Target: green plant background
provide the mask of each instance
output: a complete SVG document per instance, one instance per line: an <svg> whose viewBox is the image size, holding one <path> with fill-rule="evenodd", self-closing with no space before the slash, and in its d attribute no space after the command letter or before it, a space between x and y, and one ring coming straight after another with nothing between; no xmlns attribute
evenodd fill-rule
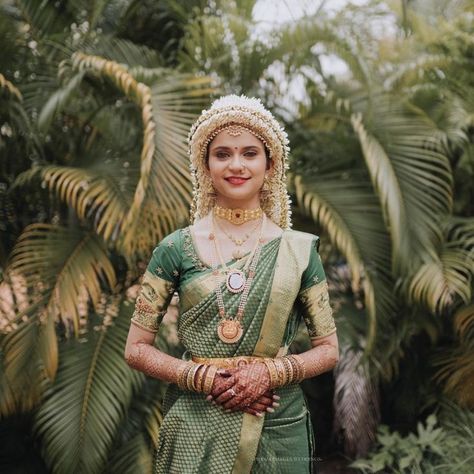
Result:
<svg viewBox="0 0 474 474"><path fill-rule="evenodd" d="M2 472L151 473L153 451L159 432L164 384L129 369L122 357L138 282L153 248L167 233L187 224L191 188L185 142L190 125L211 100L227 92L260 97L284 125L291 138L291 165L288 183L293 199L294 228L319 234L341 345L341 360L334 372L302 383L311 408L322 470L334 457L362 472L467 472L472 464L474 389L474 302L472 297L474 260L474 9L471 2L458 0L371 1L332 12L323 0L316 12L262 29L253 16L256 0L221 1L81 0L4 0L0 5L0 466ZM171 306L156 345L179 358L182 350L175 335L176 305ZM303 326L293 349L304 350L310 346ZM328 58L344 66L338 75L327 66Z"/></svg>

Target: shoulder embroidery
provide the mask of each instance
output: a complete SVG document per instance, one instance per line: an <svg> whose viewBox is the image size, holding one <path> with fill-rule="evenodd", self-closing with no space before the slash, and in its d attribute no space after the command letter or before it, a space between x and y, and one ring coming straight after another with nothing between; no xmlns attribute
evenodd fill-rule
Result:
<svg viewBox="0 0 474 474"><path fill-rule="evenodd" d="M204 270L208 268L199 258L196 253L194 247L190 233L189 226L181 230L183 238L183 250L186 255L191 259L195 267L200 270Z"/></svg>

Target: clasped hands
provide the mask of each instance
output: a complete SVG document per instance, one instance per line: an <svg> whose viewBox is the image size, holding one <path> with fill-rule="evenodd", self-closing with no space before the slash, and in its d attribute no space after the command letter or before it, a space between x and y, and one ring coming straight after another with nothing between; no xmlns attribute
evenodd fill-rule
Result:
<svg viewBox="0 0 474 474"><path fill-rule="evenodd" d="M256 416L261 416L264 411L274 411L274 407L280 406L277 401L280 397L274 394L270 388L270 377L269 372L265 364L260 362L256 362L236 368L219 369L214 379L211 392L205 399L221 406L227 411L235 411L240 410Z"/></svg>

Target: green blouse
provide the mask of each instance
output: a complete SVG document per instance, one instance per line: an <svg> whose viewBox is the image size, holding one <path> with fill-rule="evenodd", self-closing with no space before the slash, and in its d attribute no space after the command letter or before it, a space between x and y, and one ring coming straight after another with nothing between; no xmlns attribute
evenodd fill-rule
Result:
<svg viewBox="0 0 474 474"><path fill-rule="evenodd" d="M166 312L167 306L176 290L180 298L180 311L186 299L186 285L191 281L211 271L211 267L200 259L192 238L190 228L186 227L175 231L162 240L154 250L143 277L132 320L134 324L145 330L156 333ZM313 243L307 267L303 273L298 297L295 303L295 312L303 317L311 339L317 339L333 333L336 329L329 300L326 278L319 253L319 237L313 235ZM286 345L290 343L294 336L299 322L299 318L291 318L288 323L287 332L284 339ZM267 245L282 238L278 237L263 245ZM231 265L238 260L230 260L226 265Z"/></svg>

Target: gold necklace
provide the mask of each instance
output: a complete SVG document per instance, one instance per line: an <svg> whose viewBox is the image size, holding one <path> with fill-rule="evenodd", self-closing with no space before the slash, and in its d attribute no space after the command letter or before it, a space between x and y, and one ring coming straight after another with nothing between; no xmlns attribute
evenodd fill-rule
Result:
<svg viewBox="0 0 474 474"><path fill-rule="evenodd" d="M242 286L243 293L240 298L239 305L235 317L229 316L226 312L224 305L221 288L221 282L219 278L219 272L216 261L213 257L212 267L216 282L216 297L219 310L219 315L221 319L218 325L217 332L219 339L223 342L229 344L236 342L242 337L243 332L242 321L250 287L254 277L263 242L263 230L266 217L264 213L259 237L253 250L246 263L246 267L251 261L247 279ZM223 263L224 269L228 270L230 274L243 273L235 269L229 270L223 261L216 239L213 226L209 239L214 241L215 248L216 252ZM230 277L227 274L226 283L229 283Z"/></svg>
<svg viewBox="0 0 474 474"><path fill-rule="evenodd" d="M239 239L234 237L221 227L219 223L215 220L215 224L219 230L223 232L235 245L239 247L246 243L250 237L255 231L261 222L259 220L252 229L248 233L244 235L244 237ZM234 249L232 253L233 258L236 259L242 258L244 252L240 249Z"/></svg>
<svg viewBox="0 0 474 474"><path fill-rule="evenodd" d="M236 209L224 208L220 206L215 206L213 210L216 216L220 217L227 220L236 225L240 225L251 220L257 219L261 217L263 213L263 211L261 207L254 209Z"/></svg>

